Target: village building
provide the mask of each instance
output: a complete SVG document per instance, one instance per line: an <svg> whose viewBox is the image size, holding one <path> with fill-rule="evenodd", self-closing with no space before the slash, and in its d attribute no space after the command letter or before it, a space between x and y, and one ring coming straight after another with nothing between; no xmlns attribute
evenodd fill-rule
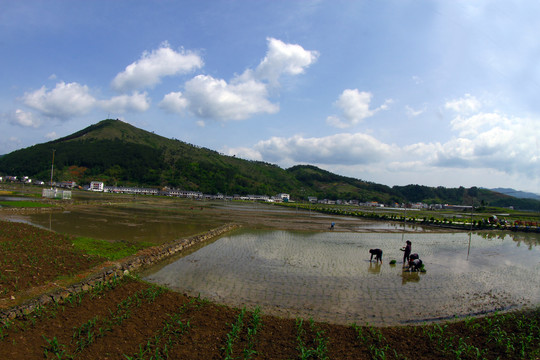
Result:
<svg viewBox="0 0 540 360"><path fill-rule="evenodd" d="M290 200L290 195L286 193L281 193L277 195L283 202L289 202Z"/></svg>
<svg viewBox="0 0 540 360"><path fill-rule="evenodd" d="M95 191L102 192L104 191L104 183L99 181L92 181L90 184L89 190L91 191Z"/></svg>

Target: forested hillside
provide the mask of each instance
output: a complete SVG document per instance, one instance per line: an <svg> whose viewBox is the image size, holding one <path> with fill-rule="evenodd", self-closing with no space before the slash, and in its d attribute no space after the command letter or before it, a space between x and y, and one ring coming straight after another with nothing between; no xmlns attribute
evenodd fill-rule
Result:
<svg viewBox="0 0 540 360"><path fill-rule="evenodd" d="M80 184L88 183L93 180L99 180L112 185L173 187L210 193L234 194L290 192L300 185L282 169L277 166L261 162L254 162L223 155L211 150L190 145L180 141L166 138L137 128L118 120L104 120L83 130L63 138L16 151L0 158L0 171L5 174L43 179L50 178L52 158L54 151L54 179L58 181L73 180Z"/></svg>
<svg viewBox="0 0 540 360"><path fill-rule="evenodd" d="M124 185L146 187L167 187L199 191L210 194L266 194L289 193L293 198L307 200L308 196L314 196L320 199L355 199L362 202L373 201L387 204L413 202L464 204L478 203L529 209L540 209L540 201L529 199L520 199L483 189L448 188L413 185L391 187L335 174L310 165L297 165L285 170L276 165L258 161L251 161L224 155L212 150L195 146L175 139L169 139L135 127L122 121L107 119L63 138L21 149L0 157L0 174L16 176L28 176L34 179L49 180L54 155L54 181L72 180L83 185L95 180L104 182L109 185Z"/></svg>

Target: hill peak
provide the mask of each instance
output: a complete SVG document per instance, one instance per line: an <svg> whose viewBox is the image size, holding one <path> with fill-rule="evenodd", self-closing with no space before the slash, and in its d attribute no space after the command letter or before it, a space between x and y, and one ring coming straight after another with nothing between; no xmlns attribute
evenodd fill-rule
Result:
<svg viewBox="0 0 540 360"><path fill-rule="evenodd" d="M158 144L164 141L170 141L170 139L161 136L136 127L128 123L118 119L106 119L89 126L79 131L65 137L53 141L53 143L57 143L69 141L89 141L112 140L118 140L125 142L150 146L156 148Z"/></svg>

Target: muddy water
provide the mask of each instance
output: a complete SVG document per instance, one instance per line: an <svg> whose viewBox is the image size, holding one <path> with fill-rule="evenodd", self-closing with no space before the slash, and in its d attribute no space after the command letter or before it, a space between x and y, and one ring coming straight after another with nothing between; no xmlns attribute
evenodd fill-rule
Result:
<svg viewBox="0 0 540 360"><path fill-rule="evenodd" d="M215 242L164 267L157 267L155 273L146 275L145 279L190 294L233 306L260 306L265 313L296 317L301 316L335 323L348 324L352 323L382 325L404 324L452 318L532 305L540 303L540 237L536 234L485 234L447 233L440 234L342 233L335 232L315 233L280 231L254 231L240 230ZM404 240L412 240L413 253L418 253L426 265L427 273L409 273L402 270L402 253L399 249L404 245ZM369 261L369 248L382 248L384 253L382 266ZM397 265L389 265L391 259L397 259Z"/></svg>
<svg viewBox="0 0 540 360"><path fill-rule="evenodd" d="M121 241L131 243L144 242L154 244L160 244L180 238L207 231L222 224L208 217L202 217L200 208L194 209L178 209L173 206L160 208L149 204L132 204L128 206L119 206L79 207L70 211L56 211L40 212L24 214L4 214L3 218L12 221L20 221L61 233L113 241Z"/></svg>

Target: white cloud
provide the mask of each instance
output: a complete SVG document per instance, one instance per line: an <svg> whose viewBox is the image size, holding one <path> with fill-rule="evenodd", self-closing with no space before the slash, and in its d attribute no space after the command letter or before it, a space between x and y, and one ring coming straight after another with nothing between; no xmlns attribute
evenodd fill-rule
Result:
<svg viewBox="0 0 540 360"><path fill-rule="evenodd" d="M154 86L161 81L161 77L183 74L202 67L203 62L199 55L189 51L182 50L179 52L172 50L166 42L160 48L149 53L145 51L139 60L127 66L124 71L118 74L112 82L113 89L120 91L125 91Z"/></svg>
<svg viewBox="0 0 540 360"><path fill-rule="evenodd" d="M540 128L537 119L512 117L503 114L491 113L478 113L467 118L458 116L452 122L453 129L459 131L459 137L453 139L444 144L443 149L438 152L436 165L440 166L461 167L476 167L496 169L511 174L519 173L529 177L534 176L540 166L539 151Z"/></svg>
<svg viewBox="0 0 540 360"><path fill-rule="evenodd" d="M182 92L172 92L165 95L163 99L160 103L159 106L168 112L173 113L183 113L188 106L188 100L183 96Z"/></svg>
<svg viewBox="0 0 540 360"><path fill-rule="evenodd" d="M345 89L334 104L342 113L342 117L340 117L333 115L327 117L327 123L332 126L340 128L346 128L357 124L364 119L372 116L380 110L386 110L392 101L388 100L382 105L375 109L370 109L372 94L369 92L361 92L357 89Z"/></svg>
<svg viewBox="0 0 540 360"><path fill-rule="evenodd" d="M150 106L150 101L146 92L141 93L135 92L131 95L122 95L114 97L108 100L102 100L99 105L106 110L117 113L132 112L143 112L147 110Z"/></svg>
<svg viewBox="0 0 540 360"><path fill-rule="evenodd" d="M305 69L317 61L319 54L317 51L313 51L305 50L302 46L295 44L289 44L285 43L280 40L272 38L268 38L268 50L266 56L257 67L256 72L257 78L267 80L274 84L278 82L279 77L285 74L292 75L296 75L304 73Z"/></svg>
<svg viewBox="0 0 540 360"><path fill-rule="evenodd" d="M482 105L480 101L473 96L466 93L464 97L456 100L449 101L445 104L445 108L452 110L458 113L463 113L468 114L473 113L479 111Z"/></svg>
<svg viewBox="0 0 540 360"><path fill-rule="evenodd" d="M284 166L289 166L299 163L322 164L341 164L348 165L376 163L389 157L393 152L397 150L394 146L385 144L369 135L361 133L350 134L343 133L319 138L305 138L299 135L287 138L275 137L257 143L250 152L246 148L234 149L228 149L228 154L249 155L251 159L262 159L266 161L278 163Z"/></svg>
<svg viewBox="0 0 540 360"><path fill-rule="evenodd" d="M456 130L460 132L460 136L468 136L477 134L483 130L491 128L495 126L501 126L508 127L511 123L510 119L506 117L496 113L479 113L468 117L464 117L459 115L452 120L450 124L453 130Z"/></svg>
<svg viewBox="0 0 540 360"><path fill-rule="evenodd" d="M365 133L339 134L317 138L306 138L300 135L289 137L274 137L257 143L251 148L226 149L227 154L257 160L272 162L284 167L305 163L312 164L340 174L393 184L419 183L434 186L454 182L455 186L499 186L512 187L512 181L522 184L540 184L540 135L539 118L516 117L494 112L484 113L479 112L468 116L458 115L450 122L451 137L449 141L428 143L420 142L402 146L385 143ZM469 105L465 110L472 111Z"/></svg>
<svg viewBox="0 0 540 360"><path fill-rule="evenodd" d="M225 147L221 152L227 155L232 156L236 156L243 159L246 159L258 161L262 161L263 159L262 154L258 151L256 149L245 147L241 147L235 148Z"/></svg>
<svg viewBox="0 0 540 360"><path fill-rule="evenodd" d="M48 91L44 85L40 89L30 93L25 93L22 99L26 105L46 116L54 118L65 119L69 117L87 114L95 104L96 100L89 92L88 87L75 83L69 83L59 82L54 89Z"/></svg>
<svg viewBox="0 0 540 360"><path fill-rule="evenodd" d="M431 151L430 165L443 168L481 168L505 173L509 176L521 175L533 179L539 175L536 169L540 168L539 151L540 127L538 126L539 120L534 118L510 116L499 112L479 112L485 106L474 96L467 94L463 97L446 103L444 107L458 113L450 122L450 128L457 134L453 138Z"/></svg>
<svg viewBox="0 0 540 360"><path fill-rule="evenodd" d="M272 114L279 111L279 105L269 101L269 85L278 85L279 78L283 75L296 75L300 74L317 59L318 52L304 50L300 45L292 44L287 44L277 39L269 38L267 55L261 62L255 71L248 69L228 82L223 79L215 78L209 75L198 75L185 83L183 92L173 92L166 94L160 103L160 107L169 112L178 113L183 113L187 110L198 118L222 120L243 120L257 114Z"/></svg>
<svg viewBox="0 0 540 360"><path fill-rule="evenodd" d="M426 107L425 106L422 108L417 110L407 105L406 107L405 105L405 110L408 117L416 117L422 114L426 111Z"/></svg>
<svg viewBox="0 0 540 360"><path fill-rule="evenodd" d="M242 79L242 81L235 79L230 83L220 79L216 79L207 75L198 75L185 84L185 90L184 94L177 92L170 93L166 95L160 104L161 107L172 112L181 112L186 108L192 113L198 117L222 120L242 120L259 113L274 113L279 110L279 106L270 102L268 96L266 85L252 79Z"/></svg>
<svg viewBox="0 0 540 360"><path fill-rule="evenodd" d="M238 120L242 120L258 113L275 113L279 110L279 106L270 102L267 98L268 94L265 84L254 80L240 81L234 81L229 84L223 80L204 75L199 75L186 83L185 88L185 95L189 100L189 108L191 112L202 118L208 118Z"/></svg>
<svg viewBox="0 0 540 360"><path fill-rule="evenodd" d="M57 133L53 131L54 132L50 132L45 135L45 138L49 140L53 140L57 138L58 138L58 137Z"/></svg>
<svg viewBox="0 0 540 360"><path fill-rule="evenodd" d="M40 126L41 125L41 121L37 118L35 116L32 112L28 112L20 109L17 109L10 117L9 115L10 121L12 124L19 125L25 127L32 127L36 128Z"/></svg>

